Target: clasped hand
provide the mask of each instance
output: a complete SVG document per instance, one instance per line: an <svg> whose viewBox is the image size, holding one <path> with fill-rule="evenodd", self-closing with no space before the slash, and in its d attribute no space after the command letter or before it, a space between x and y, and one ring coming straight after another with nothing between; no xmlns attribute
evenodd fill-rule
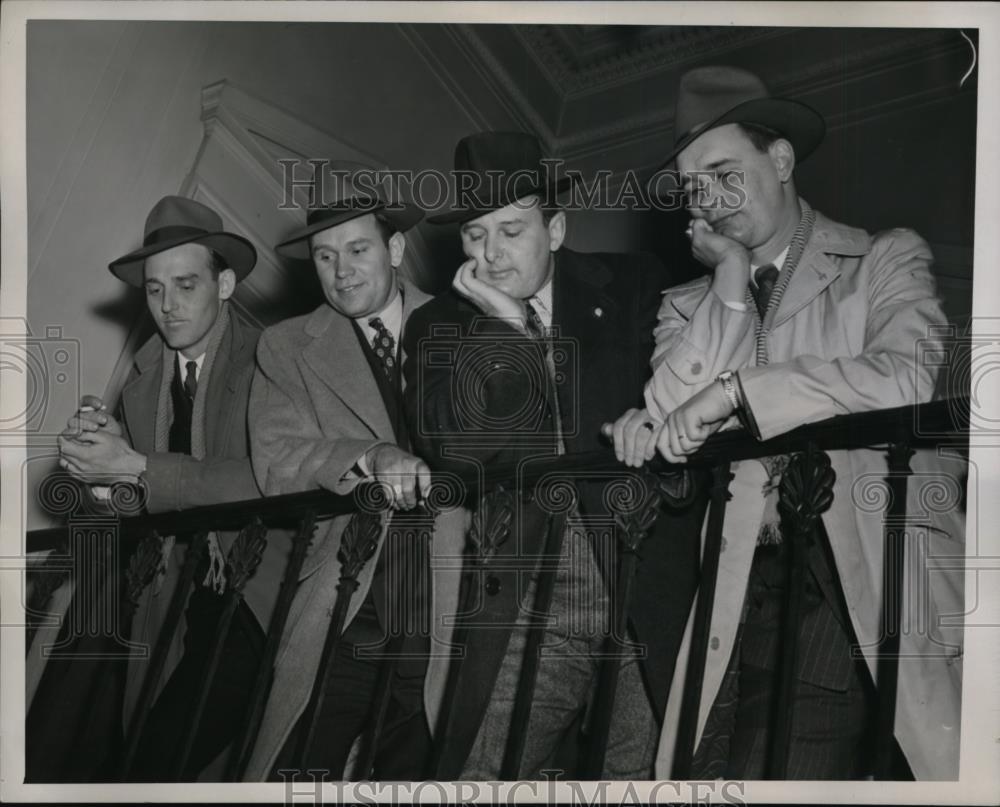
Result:
<svg viewBox="0 0 1000 807"><path fill-rule="evenodd" d="M644 409L630 409L612 424L605 424L602 430L605 435L613 440L616 458L630 467L640 467L651 459L657 450L669 464L682 464L687 462L687 456L699 450L704 442L722 426L733 412L732 406L720 383L713 383L670 413L664 421L657 421Z"/></svg>
<svg viewBox="0 0 1000 807"><path fill-rule="evenodd" d="M102 400L98 396L86 395L81 398L80 408L67 422L67 426L57 439L60 455L59 465L78 481L90 484L109 484L121 481L136 482L139 476L145 469L145 456L133 450L123 436L122 426L107 410Z"/></svg>

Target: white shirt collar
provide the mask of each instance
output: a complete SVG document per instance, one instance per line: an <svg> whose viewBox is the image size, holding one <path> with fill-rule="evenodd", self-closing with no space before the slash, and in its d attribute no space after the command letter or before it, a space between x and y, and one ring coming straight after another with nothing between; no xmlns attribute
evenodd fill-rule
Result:
<svg viewBox="0 0 1000 807"><path fill-rule="evenodd" d="M779 275L782 270L790 248L790 244L783 249L783 251L776 256L774 260L769 262L771 264L778 268ZM756 270L761 267L768 264L755 264L751 261L750 268L750 276L752 284L756 287L757 283L755 278Z"/></svg>
<svg viewBox="0 0 1000 807"><path fill-rule="evenodd" d="M790 244L776 256L774 260L768 262L778 268L779 272L783 269L783 266L790 248ZM752 273L765 264L754 264L752 261L750 265Z"/></svg>
<svg viewBox="0 0 1000 807"><path fill-rule="evenodd" d="M553 319L553 299L552 276L533 296L528 298L527 300L537 312L543 324L546 328L551 328Z"/></svg>
<svg viewBox="0 0 1000 807"><path fill-rule="evenodd" d="M206 353L203 353L194 359L188 359L179 351L175 351L176 357L179 362L182 380L186 377L187 367L187 363L190 361L194 361L196 365L195 376L195 380L199 381Z"/></svg>
<svg viewBox="0 0 1000 807"><path fill-rule="evenodd" d="M356 321L362 329L369 343L373 342L377 331L369 325L369 320L378 317L392 336L395 343L398 347L403 323L403 308L402 293L398 290L393 299L384 309L377 313L358 318Z"/></svg>

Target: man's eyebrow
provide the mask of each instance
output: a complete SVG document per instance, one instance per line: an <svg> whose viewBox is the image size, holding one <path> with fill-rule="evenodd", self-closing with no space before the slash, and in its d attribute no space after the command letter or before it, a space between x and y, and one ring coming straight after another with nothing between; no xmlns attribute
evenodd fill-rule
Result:
<svg viewBox="0 0 1000 807"><path fill-rule="evenodd" d="M197 272L193 272L182 275L175 275L170 277L169 280L174 281L182 281L197 280L199 276ZM144 284L147 285L154 283L160 285L164 285L161 280L155 278L145 279Z"/></svg>

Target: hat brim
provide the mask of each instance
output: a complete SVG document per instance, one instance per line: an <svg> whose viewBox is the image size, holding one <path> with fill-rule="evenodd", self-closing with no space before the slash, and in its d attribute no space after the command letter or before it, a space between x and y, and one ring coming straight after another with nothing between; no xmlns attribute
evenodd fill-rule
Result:
<svg viewBox="0 0 1000 807"><path fill-rule="evenodd" d="M554 197L566 191L576 182L576 177L563 177L553 183L536 186L519 191L517 197L513 199L506 197L494 200L482 206L467 208L456 208L448 212L428 217L428 222L435 225L442 225L466 222L507 206L521 199L534 195L542 196L543 203L549 203L555 201Z"/></svg>
<svg viewBox="0 0 1000 807"><path fill-rule="evenodd" d="M233 233L217 232L171 239L141 248L118 259L109 264L110 271L121 280L139 288L144 284L143 270L145 260L151 256L188 243L199 243L221 254L229 267L235 272L237 282L243 280L255 266L257 258L257 251L249 240Z"/></svg>
<svg viewBox="0 0 1000 807"><path fill-rule="evenodd" d="M390 206L380 204L375 206L346 209L342 212L296 230L274 248L280 256L301 260L312 260L308 240L314 234L368 214L379 213L386 218L397 232L404 232L418 223L424 216L423 210L408 202L399 202Z"/></svg>
<svg viewBox="0 0 1000 807"><path fill-rule="evenodd" d="M732 123L745 123L762 125L775 130L791 143L795 151L796 161L801 162L815 150L825 135L826 125L822 116L812 107L794 100L778 98L763 98L746 101L732 108L708 123L685 135L677 142L661 166L661 170L669 166L684 149L701 136L712 129Z"/></svg>

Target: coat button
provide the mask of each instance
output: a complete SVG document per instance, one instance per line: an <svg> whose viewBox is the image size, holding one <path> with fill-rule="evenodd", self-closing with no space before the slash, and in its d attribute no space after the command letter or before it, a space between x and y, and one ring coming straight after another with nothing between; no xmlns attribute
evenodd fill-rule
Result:
<svg viewBox="0 0 1000 807"><path fill-rule="evenodd" d="M499 578L493 574L487 577L485 584L485 589L487 594L494 597L501 589L501 583Z"/></svg>
<svg viewBox="0 0 1000 807"><path fill-rule="evenodd" d="M725 551L727 547L727 541L725 537L721 537L720 547L720 551Z"/></svg>
<svg viewBox="0 0 1000 807"><path fill-rule="evenodd" d="M701 373L702 369L702 364L699 362L694 362L691 366L691 370L692 374L697 375Z"/></svg>
<svg viewBox="0 0 1000 807"><path fill-rule="evenodd" d="M719 638L712 636L710 642L710 646L712 650L718 650L720 645Z"/></svg>

